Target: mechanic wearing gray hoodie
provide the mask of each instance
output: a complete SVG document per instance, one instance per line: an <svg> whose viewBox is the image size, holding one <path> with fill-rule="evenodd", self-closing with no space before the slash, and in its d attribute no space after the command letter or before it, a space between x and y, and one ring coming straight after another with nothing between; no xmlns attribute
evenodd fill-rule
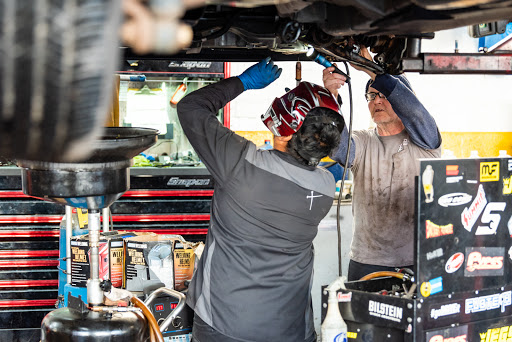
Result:
<svg viewBox="0 0 512 342"><path fill-rule="evenodd" d="M326 88L305 82L276 100L262 118L265 124L274 135L274 150L257 150L255 145L222 125L216 117L218 111L244 91L264 88L278 77L281 71L267 58L238 75L192 92L178 103L178 115L185 134L215 180L210 223L205 248L189 288L186 301L195 312L192 332L194 342L267 342L271 341L292 342L311 342L316 340L311 303L311 289L313 273L313 240L317 234L319 222L325 217L332 205L335 189L334 177L331 173L316 166L320 160L337 148L344 123L335 99Z"/></svg>
<svg viewBox="0 0 512 342"><path fill-rule="evenodd" d="M418 99L404 75L376 75L372 72L353 65L356 69L366 72L371 78L366 87L366 98L371 116L376 125L374 129L354 131L352 136L349 163L353 176L353 229L354 233L351 245L348 280L357 280L370 273L378 271L395 271L395 268L413 268L414 260L415 176L419 175L419 158L439 158L441 153L441 137L434 119ZM323 70L323 84L337 97L338 90L345 82L345 78L341 75L333 73L334 68L330 67ZM345 163L348 144L348 130L344 129L342 136L340 146L332 158L341 164ZM361 47L361 55L371 61L371 56L365 47Z"/></svg>

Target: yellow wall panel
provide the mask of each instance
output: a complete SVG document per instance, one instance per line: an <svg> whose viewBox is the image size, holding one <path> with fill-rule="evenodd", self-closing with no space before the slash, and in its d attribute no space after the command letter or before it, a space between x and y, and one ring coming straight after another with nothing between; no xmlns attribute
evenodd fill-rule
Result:
<svg viewBox="0 0 512 342"><path fill-rule="evenodd" d="M480 157L494 157L498 156L500 150L506 150L509 155L512 155L512 132L441 132L443 143L443 150L446 149L453 151L457 158L466 158L470 156L470 151L477 150Z"/></svg>
<svg viewBox="0 0 512 342"><path fill-rule="evenodd" d="M470 151L477 150L480 157L494 157L498 156L500 150L506 150L509 155L512 155L512 132L441 132L443 143L443 150L447 149L453 151L457 158L466 158L470 156ZM272 142L272 134L268 131L237 131L236 133L253 142L258 146L264 145L264 140L268 139Z"/></svg>
<svg viewBox="0 0 512 342"><path fill-rule="evenodd" d="M236 133L241 136L248 140L252 141L256 146L259 146L263 145L265 140L270 140L270 141L273 146L273 136L271 132L269 131L237 131L234 133Z"/></svg>

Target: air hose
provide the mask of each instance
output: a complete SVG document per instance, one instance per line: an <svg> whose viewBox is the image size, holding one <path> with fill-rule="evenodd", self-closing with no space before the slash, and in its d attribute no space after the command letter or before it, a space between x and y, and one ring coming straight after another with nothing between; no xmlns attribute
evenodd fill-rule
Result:
<svg viewBox="0 0 512 342"><path fill-rule="evenodd" d="M141 309L143 314L147 320L149 325L150 332L151 342L155 341L156 342L164 342L162 334L160 330L157 322L153 315L147 306L139 299L135 296L131 296L130 300L133 305Z"/></svg>
<svg viewBox="0 0 512 342"><path fill-rule="evenodd" d="M405 278L406 281L410 277L406 274L398 272L388 271L377 271L379 272L375 272L365 275L364 277L360 278L361 281L368 280L380 277L384 277L389 276L401 279L403 280Z"/></svg>
<svg viewBox="0 0 512 342"><path fill-rule="evenodd" d="M352 93L351 82L347 82L348 86L349 94L349 114L349 125L348 140L346 158L345 158L343 175L342 176L337 205L337 213L336 211L337 219L336 218L337 226L338 248L338 256L339 276L342 277L342 263L341 240L341 232L340 213L341 197L344 187L344 183L347 171L349 160L351 144L353 115L353 108ZM348 65L344 60L344 64L346 69L346 74L349 75L350 74Z"/></svg>

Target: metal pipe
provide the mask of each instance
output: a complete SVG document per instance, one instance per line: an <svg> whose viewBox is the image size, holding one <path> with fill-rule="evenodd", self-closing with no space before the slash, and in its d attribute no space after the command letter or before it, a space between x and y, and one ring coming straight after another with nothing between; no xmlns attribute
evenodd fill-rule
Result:
<svg viewBox="0 0 512 342"><path fill-rule="evenodd" d="M179 301L176 307L168 317L161 323L160 328L160 332L164 332L170 325L179 314L185 305L186 298L184 294L175 290L170 289L165 287L161 287L153 292L144 302L147 306L150 306L155 298L161 293L165 293L171 296L175 297L179 299Z"/></svg>
<svg viewBox="0 0 512 342"><path fill-rule="evenodd" d="M89 305L99 305L103 303L103 292L100 287L99 270L99 251L100 229L100 214L99 210L89 210L88 214L89 232L90 261L90 278L87 284L87 299Z"/></svg>
<svg viewBox="0 0 512 342"><path fill-rule="evenodd" d="M71 285L71 240L73 232L72 217L72 208L73 207L65 205L66 231L66 253L65 257L66 263L66 273L67 283Z"/></svg>
<svg viewBox="0 0 512 342"><path fill-rule="evenodd" d="M110 223L110 211L109 207L107 207L102 209L103 230L104 233L109 231Z"/></svg>

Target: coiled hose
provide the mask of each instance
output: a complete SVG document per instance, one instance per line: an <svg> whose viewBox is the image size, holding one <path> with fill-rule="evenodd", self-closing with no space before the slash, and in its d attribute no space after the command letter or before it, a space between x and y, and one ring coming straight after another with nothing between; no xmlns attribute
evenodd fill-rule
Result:
<svg viewBox="0 0 512 342"><path fill-rule="evenodd" d="M147 306L141 300L134 296L129 299L133 305L141 309L143 314L147 320L149 324L151 342L164 342L162 334L160 330L157 322L153 315Z"/></svg>

